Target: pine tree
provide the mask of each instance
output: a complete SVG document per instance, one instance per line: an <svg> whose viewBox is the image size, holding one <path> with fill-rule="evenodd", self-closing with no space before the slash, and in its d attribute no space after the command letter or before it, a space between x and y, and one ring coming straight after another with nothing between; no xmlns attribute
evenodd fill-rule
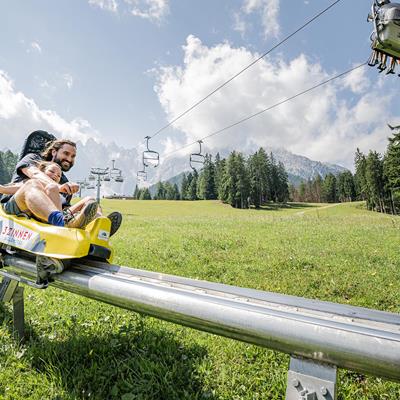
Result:
<svg viewBox="0 0 400 400"><path fill-rule="evenodd" d="M216 179L215 181L217 198L220 200L224 201L224 183L226 168L226 159L216 159L215 163ZM219 158L219 154L217 154L218 158Z"/></svg>
<svg viewBox="0 0 400 400"><path fill-rule="evenodd" d="M185 173L183 175L181 186L181 199L184 200L187 198L187 192L189 184L188 179Z"/></svg>
<svg viewBox="0 0 400 400"><path fill-rule="evenodd" d="M152 199L151 196L150 192L148 188L144 188L140 190L140 200L150 200Z"/></svg>
<svg viewBox="0 0 400 400"><path fill-rule="evenodd" d="M314 201L318 203L321 203L322 201L322 190L323 180L320 174L317 174L314 179L312 184L314 196Z"/></svg>
<svg viewBox="0 0 400 400"><path fill-rule="evenodd" d="M299 200L300 202L304 202L308 200L306 200L306 195L307 187L306 182L302 181L300 182L299 191Z"/></svg>
<svg viewBox="0 0 400 400"><path fill-rule="evenodd" d="M181 196L179 190L178 185L175 183L173 187L174 191L174 200L180 200L181 198Z"/></svg>
<svg viewBox="0 0 400 400"><path fill-rule="evenodd" d="M207 154L205 157L204 165L199 178L198 185L198 197L205 200L216 199L217 197L215 181L215 166L212 160L211 155Z"/></svg>
<svg viewBox="0 0 400 400"><path fill-rule="evenodd" d="M392 135L394 137L389 138L389 142L386 153L384 161L384 174L387 181L387 190L390 194L391 206L392 213L396 213L397 208L400 208L400 130Z"/></svg>
<svg viewBox="0 0 400 400"><path fill-rule="evenodd" d="M338 175L337 180L337 184L338 200L341 202L350 202L355 200L355 187L353 175L350 171L344 171Z"/></svg>
<svg viewBox="0 0 400 400"><path fill-rule="evenodd" d="M140 191L138 186L136 183L135 188L133 195L133 198L137 200L138 198L139 200L140 195Z"/></svg>
<svg viewBox="0 0 400 400"><path fill-rule="evenodd" d="M8 172L11 181L11 179L16 165L18 161L19 156L18 155L13 153L9 150L8 150L3 153L3 161Z"/></svg>
<svg viewBox="0 0 400 400"><path fill-rule="evenodd" d="M277 202L278 200L279 183L279 179L278 168L274 157L272 153L270 155L270 168L269 181L269 185L270 191L269 189L270 198L273 202Z"/></svg>
<svg viewBox="0 0 400 400"><path fill-rule="evenodd" d="M331 173L329 173L325 178L323 184L323 200L329 203L333 203L337 202L337 193L336 176Z"/></svg>
<svg viewBox="0 0 400 400"><path fill-rule="evenodd" d="M367 200L367 194L366 171L366 158L364 154L357 148L355 156L355 170L356 170L354 179L355 181L355 189L357 198L363 200Z"/></svg>
<svg viewBox="0 0 400 400"><path fill-rule="evenodd" d="M156 193L154 197L154 199L159 200L165 200L166 198L166 192L167 192L166 188L167 182L165 185L163 182L159 181L156 186Z"/></svg>
<svg viewBox="0 0 400 400"><path fill-rule="evenodd" d="M10 182L11 178L7 168L3 160L3 154L4 153L0 152L0 184L4 184Z"/></svg>
<svg viewBox="0 0 400 400"><path fill-rule="evenodd" d="M283 203L288 201L289 195L288 176L284 166L282 162L279 162L277 168L277 198L278 202Z"/></svg>
<svg viewBox="0 0 400 400"><path fill-rule="evenodd" d="M365 176L367 188L367 205L369 209L373 209L380 212L385 212L385 189L384 191L385 184L383 172L383 161L381 155L375 151L370 151L366 159L366 163Z"/></svg>
<svg viewBox="0 0 400 400"><path fill-rule="evenodd" d="M248 173L243 155L234 151L231 153L226 162L226 166L223 181L223 189L224 201L228 202L232 207L239 208L246 208L249 206L250 184Z"/></svg>
<svg viewBox="0 0 400 400"><path fill-rule="evenodd" d="M190 177L190 181L187 192L187 199L190 200L198 200L197 193L197 187L198 175L197 170L194 169L192 174L190 173L189 172L188 179L188 183L189 181L189 175Z"/></svg>

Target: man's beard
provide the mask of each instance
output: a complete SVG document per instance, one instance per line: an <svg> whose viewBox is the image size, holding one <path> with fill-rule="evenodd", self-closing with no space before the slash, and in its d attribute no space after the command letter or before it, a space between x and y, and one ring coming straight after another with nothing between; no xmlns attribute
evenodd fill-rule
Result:
<svg viewBox="0 0 400 400"><path fill-rule="evenodd" d="M61 161L60 159L56 158L52 161L59 165L63 172L67 172L68 171L72 168L73 164L72 164L67 161Z"/></svg>

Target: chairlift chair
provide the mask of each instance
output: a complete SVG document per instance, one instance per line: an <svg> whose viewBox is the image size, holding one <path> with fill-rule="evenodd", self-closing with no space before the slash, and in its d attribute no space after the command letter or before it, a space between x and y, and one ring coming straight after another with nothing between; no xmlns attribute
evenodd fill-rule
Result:
<svg viewBox="0 0 400 400"><path fill-rule="evenodd" d="M105 175L103 179L103 180L107 182L111 181L111 179L110 175Z"/></svg>
<svg viewBox="0 0 400 400"><path fill-rule="evenodd" d="M145 171L145 167L143 167L143 169L139 171L137 171L137 180L140 181L146 181L147 179L147 172Z"/></svg>
<svg viewBox="0 0 400 400"><path fill-rule="evenodd" d="M122 175L118 175L114 178L116 182L121 183L125 180L123 179Z"/></svg>
<svg viewBox="0 0 400 400"><path fill-rule="evenodd" d="M202 143L204 143L200 140L198 141L199 145L199 152L190 154L190 165L193 170L197 170L196 166L202 168L205 162L205 157L202 153Z"/></svg>
<svg viewBox="0 0 400 400"><path fill-rule="evenodd" d="M153 150L149 150L149 141L151 137L146 135L145 140L146 138L146 144L147 150L143 151L142 159L145 167L150 167L148 166L157 167L159 164L159 153Z"/></svg>
<svg viewBox="0 0 400 400"><path fill-rule="evenodd" d="M97 178L93 175L91 173L88 177L88 180L91 181L95 181L96 179Z"/></svg>
<svg viewBox="0 0 400 400"><path fill-rule="evenodd" d="M374 0L371 12L368 17L368 21L373 22L374 30L371 36L371 46L373 51L369 60L368 65L373 66L377 66L380 72L387 70L386 74L394 74L396 65L400 63L400 3L392 3L388 0ZM387 63L389 60L389 69Z"/></svg>

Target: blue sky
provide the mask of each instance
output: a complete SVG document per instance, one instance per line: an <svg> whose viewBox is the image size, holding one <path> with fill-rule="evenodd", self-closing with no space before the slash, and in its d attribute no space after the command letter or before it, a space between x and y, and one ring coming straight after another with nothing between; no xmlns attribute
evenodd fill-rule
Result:
<svg viewBox="0 0 400 400"><path fill-rule="evenodd" d="M171 119L332 2L325 0L201 0L38 0L29 2L0 2L0 148L17 148L26 134L37 128L47 129L61 136L84 140L92 136L105 143L113 141L126 148L137 147L145 135L151 135ZM369 38L372 27L366 20L371 4L364 0L343 0L323 16L211 99L153 140L151 144L161 152L169 152L256 111L366 60L370 55ZM382 77L375 69L366 67L346 80L331 85L273 113L268 113L249 123L206 142L209 151L216 151L228 144L238 149L261 145L282 147L318 160L351 165L355 148L384 150L388 133L384 122L400 123L400 116L394 100L399 89L400 77Z"/></svg>

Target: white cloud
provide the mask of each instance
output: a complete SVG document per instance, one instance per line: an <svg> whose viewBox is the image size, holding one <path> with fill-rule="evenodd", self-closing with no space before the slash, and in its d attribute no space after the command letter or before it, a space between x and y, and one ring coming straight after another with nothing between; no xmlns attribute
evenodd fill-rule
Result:
<svg viewBox="0 0 400 400"><path fill-rule="evenodd" d="M116 0L89 0L89 4L96 6L104 10L116 13L118 10L118 4Z"/></svg>
<svg viewBox="0 0 400 400"><path fill-rule="evenodd" d="M368 91L369 83L361 69L344 79L336 81L287 103L219 135L206 139L205 145L211 152L228 148L240 150L252 149L257 146L282 147L294 152L321 161L339 163L348 167L352 167L355 148L359 147L364 152L371 148L382 152L386 148L388 133L385 122L390 119L388 104L395 98L395 92L387 92L384 97L376 86ZM327 72L317 63L313 63L303 54L288 62L265 58L207 100L188 115L176 122L174 127L185 133L185 143L191 143L211 133L319 83L334 75ZM233 48L227 42L208 48L196 37L190 35L184 48L184 66L159 67L155 89L168 120L172 119L232 76L240 69L260 56L243 48ZM173 143L168 139L165 143L170 150L174 148ZM343 96L351 89L352 96Z"/></svg>
<svg viewBox="0 0 400 400"><path fill-rule="evenodd" d="M73 76L67 73L63 75L63 79L68 89L71 89L73 85L74 81Z"/></svg>
<svg viewBox="0 0 400 400"><path fill-rule="evenodd" d="M241 13L234 13L234 29L238 31L243 35L248 30L249 23L245 21L245 17L256 13L260 14L262 26L263 26L265 39L272 37L278 38L280 31L280 26L278 21L280 4L280 0L244 0L243 4L241 8Z"/></svg>
<svg viewBox="0 0 400 400"><path fill-rule="evenodd" d="M41 54L42 53L42 49L39 43L35 41L30 43L30 47L26 50L28 54L29 53L34 52ZM24 44L24 41L21 41L22 44Z"/></svg>
<svg viewBox="0 0 400 400"><path fill-rule="evenodd" d="M97 138L99 133L84 119L78 117L68 122L54 111L41 109L34 101L15 89L13 82L5 72L0 70L0 148L9 148L13 150L18 150L26 136L32 131L39 129L47 130L59 137L66 137L76 141L80 140L84 142L90 137Z"/></svg>
<svg viewBox="0 0 400 400"><path fill-rule="evenodd" d="M116 14L120 10L124 10L125 12L127 7L127 11L134 16L150 20L150 21L158 23L162 21L165 16L169 13L169 0L89 0L89 4L96 6L104 10L112 12Z"/></svg>
<svg viewBox="0 0 400 400"><path fill-rule="evenodd" d="M159 22L169 13L169 0L123 0L131 6L131 11L132 15L154 21Z"/></svg>
<svg viewBox="0 0 400 400"><path fill-rule="evenodd" d="M366 75L366 70L364 69L356 69L346 76L344 77L343 82L344 86L350 89L356 94L360 94L364 92L370 87L370 83Z"/></svg>

